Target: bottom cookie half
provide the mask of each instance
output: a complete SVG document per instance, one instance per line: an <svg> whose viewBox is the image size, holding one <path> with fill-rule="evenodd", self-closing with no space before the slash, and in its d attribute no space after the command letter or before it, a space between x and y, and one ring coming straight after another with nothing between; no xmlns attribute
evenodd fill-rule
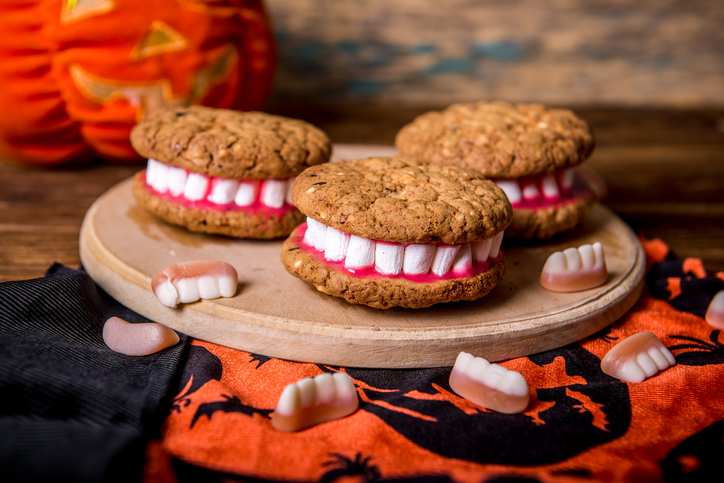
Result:
<svg viewBox="0 0 724 483"><path fill-rule="evenodd" d="M394 307L417 308L425 308L439 303L476 300L488 294L501 280L506 270L505 258L501 256L489 266L488 270L471 277L446 279L425 283L416 282L400 278L382 276L376 277L358 277L346 271L331 266L304 247L301 237L296 230L282 245L281 261L289 273L313 285L322 293L343 298L350 303L361 304L380 309L386 309Z"/></svg>
<svg viewBox="0 0 724 483"><path fill-rule="evenodd" d="M543 240L548 239L559 233L571 230L579 224L590 212L594 204L594 200L589 197L582 197L570 202L555 206L537 209L523 209L514 207L512 221L505 231L505 238L539 239Z"/></svg>

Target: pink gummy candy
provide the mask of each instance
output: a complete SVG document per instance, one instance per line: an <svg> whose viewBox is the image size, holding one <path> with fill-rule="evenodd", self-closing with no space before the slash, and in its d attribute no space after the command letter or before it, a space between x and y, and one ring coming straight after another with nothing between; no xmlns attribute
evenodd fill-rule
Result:
<svg viewBox="0 0 724 483"><path fill-rule="evenodd" d="M128 355L137 356L147 355L158 352L179 342L179 336L171 329L156 322L132 324L118 317L111 317L106 322L103 329L103 337L107 346L114 351Z"/></svg>

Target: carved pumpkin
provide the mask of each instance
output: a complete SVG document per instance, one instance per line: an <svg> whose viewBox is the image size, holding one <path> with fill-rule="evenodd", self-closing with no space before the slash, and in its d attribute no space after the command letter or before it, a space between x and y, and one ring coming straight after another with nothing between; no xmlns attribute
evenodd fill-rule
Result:
<svg viewBox="0 0 724 483"><path fill-rule="evenodd" d="M272 34L261 0L4 0L0 10L0 159L21 163L47 166L82 161L98 157L117 162L133 162L139 159L128 140L131 128L148 112L161 106L195 104L243 110L259 109L267 97L276 60Z"/></svg>

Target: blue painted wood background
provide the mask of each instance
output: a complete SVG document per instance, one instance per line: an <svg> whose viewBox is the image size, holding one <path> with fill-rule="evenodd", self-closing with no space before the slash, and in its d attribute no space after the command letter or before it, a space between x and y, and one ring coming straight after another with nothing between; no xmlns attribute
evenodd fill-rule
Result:
<svg viewBox="0 0 724 483"><path fill-rule="evenodd" d="M333 102L437 104L483 99L544 102L551 104L585 104L667 106L724 106L724 0L508 0L266 0L278 43L280 64L273 94L279 99L310 99Z"/></svg>

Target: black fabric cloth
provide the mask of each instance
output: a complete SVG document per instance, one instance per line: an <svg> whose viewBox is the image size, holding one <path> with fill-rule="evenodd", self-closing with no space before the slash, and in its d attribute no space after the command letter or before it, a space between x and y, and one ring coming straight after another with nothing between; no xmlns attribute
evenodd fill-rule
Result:
<svg viewBox="0 0 724 483"><path fill-rule="evenodd" d="M109 317L116 316L131 322L149 322L145 318L121 305L102 291L84 271L71 269L56 264L49 269L46 277L32 280L0 283L0 481L70 481L74 482L137 481L141 479L147 440L156 436L169 407L169 388L174 387L188 341L182 334L180 344L155 354L139 357L128 356L111 351L103 342L102 327Z"/></svg>

